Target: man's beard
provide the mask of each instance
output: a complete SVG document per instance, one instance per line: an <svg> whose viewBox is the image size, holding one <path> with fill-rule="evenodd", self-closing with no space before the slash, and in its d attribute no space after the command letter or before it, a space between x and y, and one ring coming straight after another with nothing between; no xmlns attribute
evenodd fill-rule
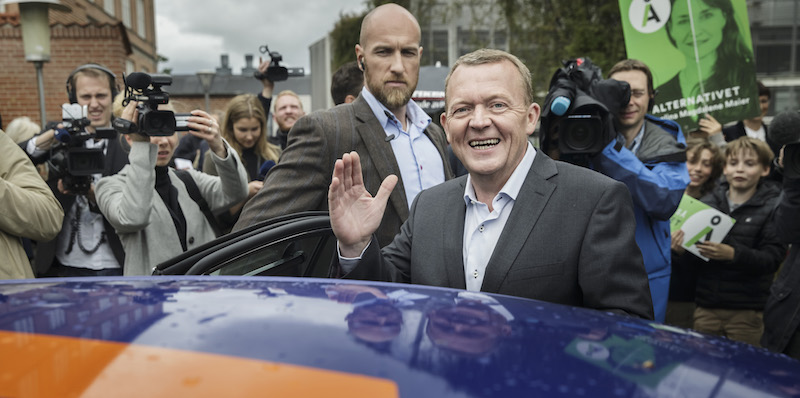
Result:
<svg viewBox="0 0 800 398"><path fill-rule="evenodd" d="M376 87L371 84L368 84L370 92L376 97L376 99L389 109L392 110L400 108L406 105L411 99L414 90L406 80L407 88L387 88L384 86L378 86Z"/></svg>

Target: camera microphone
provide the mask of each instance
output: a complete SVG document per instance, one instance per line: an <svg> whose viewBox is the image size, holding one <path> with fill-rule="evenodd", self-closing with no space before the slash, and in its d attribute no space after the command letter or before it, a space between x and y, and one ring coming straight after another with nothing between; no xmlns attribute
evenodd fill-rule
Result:
<svg viewBox="0 0 800 398"><path fill-rule="evenodd" d="M563 116L569 108L570 104L571 104L571 100L565 96L558 96L553 100L551 104L550 109L555 115L559 116Z"/></svg>
<svg viewBox="0 0 800 398"><path fill-rule="evenodd" d="M146 73L138 72L133 72L125 77L125 83L130 87L137 90L143 90L150 86L152 82L152 77Z"/></svg>
<svg viewBox="0 0 800 398"><path fill-rule="evenodd" d="M791 110L782 112L774 117L769 125L768 134L770 139L780 146L797 143L800 143L800 112Z"/></svg>

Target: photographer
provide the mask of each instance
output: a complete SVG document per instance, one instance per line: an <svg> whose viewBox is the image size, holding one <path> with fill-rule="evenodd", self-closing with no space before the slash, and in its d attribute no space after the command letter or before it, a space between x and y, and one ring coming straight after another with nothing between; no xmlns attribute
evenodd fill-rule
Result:
<svg viewBox="0 0 800 398"><path fill-rule="evenodd" d="M615 119L618 133L616 140L604 148L593 161L594 169L623 183L628 187L634 202L634 211L636 219L636 241L642 253L648 276L656 320L662 323L665 319L671 269L671 241L669 219L675 211L690 180L685 162L685 140L679 125L646 115L653 103L654 94L652 78L649 68L641 60L622 60L612 67L608 74L608 78L628 82L631 90L630 100Z"/></svg>
<svg viewBox="0 0 800 398"><path fill-rule="evenodd" d="M675 211L690 180L686 166L685 139L679 126L673 122L659 119L647 114L654 104L653 78L649 68L641 61L630 59L621 61L612 67L606 80L602 79L600 69L592 64L589 59L579 58L565 62L565 68L558 69L553 78L542 123L544 134L541 149L552 156L591 168L626 185L634 204L636 243L642 254L649 281L656 321L664 322L671 269L671 243L669 219Z"/></svg>
<svg viewBox="0 0 800 398"><path fill-rule="evenodd" d="M124 275L149 275L153 266L176 255L214 239L215 233L200 204L193 200L187 186L176 173L168 167L179 138L175 133L168 136L148 136L134 132L124 135L131 148L129 156L130 164L116 175L101 179L97 184L96 193L98 206L118 233L125 249ZM196 109L188 119L189 134L205 140L209 146L210 153L205 155L212 157L220 177L211 176L192 170L187 171L210 210L219 210L245 199L248 191L247 174L237 154L220 136L219 125L205 112ZM129 121L139 121L137 102L131 101L122 112L122 119Z"/></svg>
<svg viewBox="0 0 800 398"><path fill-rule="evenodd" d="M290 90L283 90L276 96L273 118L278 127L275 135L268 135L269 143L279 146L281 150L286 149L289 132L297 120L305 114L302 103L298 95ZM283 56L276 52L270 52L266 45L260 50L271 58L267 61L262 61L259 66L255 77L262 82L263 86L262 92L258 94L258 98L264 108L265 114L269 117L275 81L281 81L289 78L285 67L279 66Z"/></svg>
<svg viewBox="0 0 800 398"><path fill-rule="evenodd" d="M127 163L127 155L117 140L94 138L76 143L82 148L90 148L102 151L104 159L103 171L90 176L91 183L85 193L74 192L61 176L56 176L51 167L48 184L63 208L65 215L60 233L52 241L40 241L37 246L34 263L34 270L38 276L62 277L75 276L98 276L121 275L124 252L121 244L113 229L98 211L94 196L94 183L102 177L115 174ZM105 67L95 64L86 64L75 69L67 78L66 87L70 103L87 106L87 116L91 124L85 128L85 133L94 134L98 128L110 127L113 96L117 93L116 75ZM49 129L29 140L23 145L36 164L49 160L52 149L63 149L64 143L56 138L56 130ZM60 140L69 141L63 135Z"/></svg>

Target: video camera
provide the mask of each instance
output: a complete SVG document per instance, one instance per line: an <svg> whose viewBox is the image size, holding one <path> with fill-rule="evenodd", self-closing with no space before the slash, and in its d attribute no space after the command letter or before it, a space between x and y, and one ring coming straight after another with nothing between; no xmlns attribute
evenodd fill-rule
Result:
<svg viewBox="0 0 800 398"><path fill-rule="evenodd" d="M75 194L86 194L89 190L93 180L92 175L104 172L105 156L103 148L85 148L85 142L90 139L97 138L116 138L116 132L112 129L97 128L94 133L89 133L84 129L91 124L87 116L88 105L70 104L64 103L62 107L62 128L56 128L58 123L49 123L46 128L56 130L55 139L59 142L50 148L50 155L47 164L51 175L61 180L65 190L69 191Z"/></svg>
<svg viewBox="0 0 800 398"><path fill-rule="evenodd" d="M131 101L137 101L138 118L135 125L123 119L117 118L111 123L117 131L124 134L131 133L138 133L149 136L171 136L177 131L188 131L188 118L190 114L177 114L168 110L158 110L158 105L169 103L169 94L162 90L162 86L169 86L172 82L171 76L165 75L151 75L141 72L135 72L123 77L125 85L125 97L121 105L125 106Z"/></svg>
<svg viewBox="0 0 800 398"><path fill-rule="evenodd" d="M602 79L601 69L593 64L588 57L563 61L564 66L556 71L552 78L541 119L542 142L541 147L545 153L558 149L560 159L587 167L589 157L602 151L617 135L614 125L614 116L629 103L631 92L628 83L610 79Z"/></svg>
<svg viewBox="0 0 800 398"><path fill-rule="evenodd" d="M259 51L263 54L268 54L272 60L265 73L258 71L254 72L254 77L260 80L266 79L274 82L287 80L289 75L287 67L280 66L280 63L283 59L282 55L277 52L270 51L267 44L259 47Z"/></svg>

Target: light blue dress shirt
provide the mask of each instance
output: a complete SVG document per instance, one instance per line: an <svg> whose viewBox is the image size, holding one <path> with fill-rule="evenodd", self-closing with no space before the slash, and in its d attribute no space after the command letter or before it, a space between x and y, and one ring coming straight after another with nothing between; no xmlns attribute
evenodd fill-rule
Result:
<svg viewBox="0 0 800 398"><path fill-rule="evenodd" d="M463 262L466 281L466 287L468 291L480 291L484 279L486 268L508 219L518 195L535 158L535 150L529 142L526 152L522 160L500 191L493 199L492 203L493 211L489 212L488 204L479 202L472 185L471 176L467 177L464 199L466 203L465 221L463 235Z"/></svg>
<svg viewBox="0 0 800 398"><path fill-rule="evenodd" d="M407 131L403 130L402 125L389 110L372 95L365 86L361 93L369 105L375 116L383 128L390 143L398 165L400 169L400 176L402 180L409 208L417 194L423 190L439 184L445 181L444 166L441 155L432 141L424 132L431 122L431 118L413 101L409 101L406 108L407 126Z"/></svg>

